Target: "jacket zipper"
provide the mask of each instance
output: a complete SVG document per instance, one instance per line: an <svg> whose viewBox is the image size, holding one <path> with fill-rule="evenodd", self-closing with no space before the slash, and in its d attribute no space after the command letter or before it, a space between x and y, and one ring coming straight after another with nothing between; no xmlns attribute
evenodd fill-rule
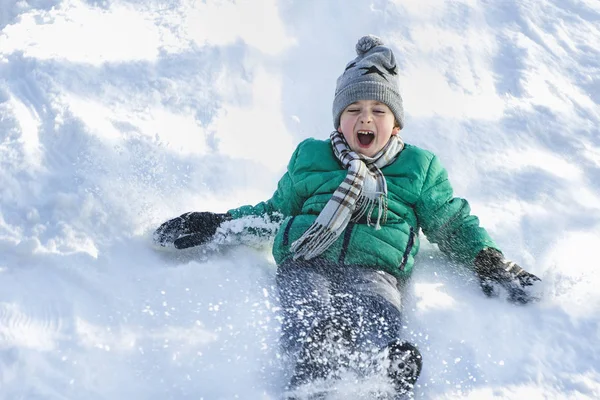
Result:
<svg viewBox="0 0 600 400"><path fill-rule="evenodd" d="M349 244L352 233L355 227L355 223L350 222L345 229L342 247L338 261L339 264L344 265L345 261L345 258Z"/></svg>
<svg viewBox="0 0 600 400"><path fill-rule="evenodd" d="M294 219L295 219L295 216L294 216L292 217L291 217L286 226L283 235L283 245L286 246L289 244L289 232Z"/></svg>
<svg viewBox="0 0 600 400"><path fill-rule="evenodd" d="M415 235L413 227L411 225L409 232L409 236L406 248L402 258L402 261L399 267L400 271L404 271L405 268L411 251L414 244L414 235Z"/></svg>

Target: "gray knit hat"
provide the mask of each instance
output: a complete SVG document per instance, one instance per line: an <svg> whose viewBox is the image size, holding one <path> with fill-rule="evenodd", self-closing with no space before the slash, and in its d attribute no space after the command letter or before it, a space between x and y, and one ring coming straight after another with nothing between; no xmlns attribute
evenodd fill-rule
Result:
<svg viewBox="0 0 600 400"><path fill-rule="evenodd" d="M347 64L345 71L338 79L333 104L333 114L334 128L338 128L340 124L340 117L344 109L349 105L359 100L375 100L385 104L390 108L402 129L404 125L404 115L403 102L399 92L396 61L392 50L384 45L380 38L372 35L368 35L361 38L356 45L356 51L358 55L354 60Z"/></svg>

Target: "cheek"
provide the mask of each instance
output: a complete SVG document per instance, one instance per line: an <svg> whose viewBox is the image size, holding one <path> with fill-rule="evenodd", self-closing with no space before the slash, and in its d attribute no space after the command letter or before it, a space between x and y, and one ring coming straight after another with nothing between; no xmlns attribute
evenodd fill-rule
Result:
<svg viewBox="0 0 600 400"><path fill-rule="evenodd" d="M338 132L343 133L345 136L347 132L351 134L353 131L353 125L350 120L349 122L347 119L345 119L340 122L340 127L338 128Z"/></svg>
<svg viewBox="0 0 600 400"><path fill-rule="evenodd" d="M343 135L346 141L346 142L351 143L352 141L351 135L347 134L348 133L341 132Z"/></svg>

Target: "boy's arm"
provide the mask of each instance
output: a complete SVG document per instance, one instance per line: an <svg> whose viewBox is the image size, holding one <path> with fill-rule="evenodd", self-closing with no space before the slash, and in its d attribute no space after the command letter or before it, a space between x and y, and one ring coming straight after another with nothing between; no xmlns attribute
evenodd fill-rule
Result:
<svg viewBox="0 0 600 400"><path fill-rule="evenodd" d="M454 260L472 265L473 261L481 250L485 248L499 249L484 228L480 227L478 218L471 214L470 206L465 199L454 197L452 188L446 171L441 164L438 158L434 156L431 161L418 199L415 206L416 215L424 233L430 242L437 244L441 251L446 254Z"/></svg>
<svg viewBox="0 0 600 400"><path fill-rule="evenodd" d="M465 199L453 197L453 191L448 179L447 173L435 155L429 166L419 199L416 204L416 214L424 233L430 242L436 243L441 250L453 259L472 267L480 279L483 292L490 296L498 293L494 284L498 284L508 291L508 300L519 303L526 303L535 299L528 289L540 278L526 271L516 264L505 259L500 251L485 229L480 227L478 218L470 213L470 207Z"/></svg>

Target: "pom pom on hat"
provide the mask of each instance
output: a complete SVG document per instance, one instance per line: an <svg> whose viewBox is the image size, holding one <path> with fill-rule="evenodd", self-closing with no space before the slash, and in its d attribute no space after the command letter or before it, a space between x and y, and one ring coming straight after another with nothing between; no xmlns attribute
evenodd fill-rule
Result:
<svg viewBox="0 0 600 400"><path fill-rule="evenodd" d="M362 56L374 47L384 44L382 40L378 37L373 35L366 35L359 39L355 47L357 52L358 56Z"/></svg>

